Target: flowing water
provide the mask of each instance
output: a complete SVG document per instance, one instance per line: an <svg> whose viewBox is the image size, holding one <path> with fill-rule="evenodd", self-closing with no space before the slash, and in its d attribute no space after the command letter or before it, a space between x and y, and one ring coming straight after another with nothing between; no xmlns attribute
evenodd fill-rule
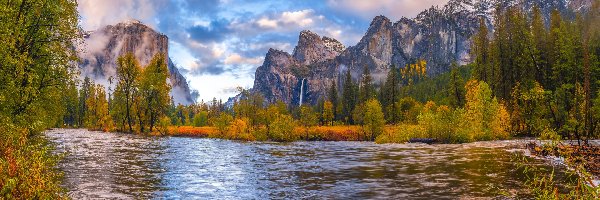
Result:
<svg viewBox="0 0 600 200"><path fill-rule="evenodd" d="M485 142L457 145L392 144L382 145L366 142L310 142L276 143L243 142L209 139L174 137L149 137L126 134L93 132L82 130L55 129L46 132L46 136L57 145L57 152L66 154L59 166L65 173L65 185L74 199L104 198L115 199L183 199L197 198L204 199L268 199L273 198L296 199L471 199L502 199L501 193L509 193L512 197L525 198L523 187L525 178L511 161L514 143L525 143L521 141Z"/></svg>

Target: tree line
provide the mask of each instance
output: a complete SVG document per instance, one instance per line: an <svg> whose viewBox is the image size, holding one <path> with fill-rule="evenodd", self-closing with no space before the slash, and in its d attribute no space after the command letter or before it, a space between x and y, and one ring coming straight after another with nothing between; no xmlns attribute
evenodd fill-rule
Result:
<svg viewBox="0 0 600 200"><path fill-rule="evenodd" d="M586 14L579 14L573 19L565 18L556 10L552 12L548 21L544 20L542 11L536 7L531 14L516 7L497 9L494 21L495 31L488 30L486 22L482 19L479 30L473 40L474 72L472 77L489 83L494 95L506 104L511 116L510 130L519 134L580 139L592 138L597 135L597 128L600 118L600 103L599 92L600 63L598 59L600 55L600 10L596 1Z"/></svg>
<svg viewBox="0 0 600 200"><path fill-rule="evenodd" d="M286 128L272 128L280 120L297 127L348 125L360 125L365 133L364 140L374 140L385 131L384 126L397 127L416 124L423 134L415 136L431 137L450 142L505 138L517 134L535 136L573 138L589 138L594 136L600 115L600 102L598 95L600 71L598 57L600 50L597 8L571 19L564 19L558 11L552 12L550 19L546 22L539 8L534 8L532 13L526 13L518 7L497 8L493 21L494 32L487 28L492 25L485 19L481 19L479 29L472 39L472 51L473 63L465 66L451 65L450 72L431 78L427 76L427 63L420 58L402 67L390 66L385 80L375 81L368 66L364 66L362 74L355 79L348 69L342 76L341 81L332 81L328 92L316 105L296 107L279 102L268 105L260 94L240 89L241 98L230 107L217 100L186 105L174 105L168 96L169 87L166 81L168 74L163 57L157 56L143 71L131 55L126 55L118 59L117 86L113 94L103 101L104 90L85 79L80 91L71 90L67 93L79 95L64 105L70 113L64 117L64 123L73 126L81 126L102 130L115 130L129 132L143 132L164 131L165 127L173 125L204 126L214 126L224 132L233 124L244 125L249 132L257 130L267 133ZM462 121L470 121L477 124L472 130L458 125ZM443 123L453 124L454 128L444 130Z"/></svg>
<svg viewBox="0 0 600 200"><path fill-rule="evenodd" d="M148 65L142 68L132 53L127 53L117 59L116 82L114 92L108 91L103 85L94 83L94 81L86 76L78 89L75 81L70 82L63 96L63 107L67 110L57 125L75 127L85 127L94 130L132 132L142 133L156 131L161 124L160 120L164 118L172 101L169 95L171 87L168 82L169 75L166 56L161 53L155 54Z"/></svg>

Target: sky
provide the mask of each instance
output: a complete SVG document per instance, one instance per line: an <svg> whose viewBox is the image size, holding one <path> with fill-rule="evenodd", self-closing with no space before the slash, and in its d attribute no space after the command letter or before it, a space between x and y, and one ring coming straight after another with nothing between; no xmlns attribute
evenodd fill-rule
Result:
<svg viewBox="0 0 600 200"><path fill-rule="evenodd" d="M224 101L237 94L236 87L249 88L253 86L255 70L262 62L269 48L279 49L291 53L298 40L299 31L310 30L320 35L335 38L348 47L356 44L365 33L374 16L383 15L395 22L403 17L414 17L422 11L433 6L442 6L449 0L266 0L262 1L252 0L78 0L78 8L81 17L80 24L83 29L90 31L108 25L115 24L131 19L136 19L169 37L169 55L187 79L191 89L199 91L199 100L209 101L215 97Z"/></svg>

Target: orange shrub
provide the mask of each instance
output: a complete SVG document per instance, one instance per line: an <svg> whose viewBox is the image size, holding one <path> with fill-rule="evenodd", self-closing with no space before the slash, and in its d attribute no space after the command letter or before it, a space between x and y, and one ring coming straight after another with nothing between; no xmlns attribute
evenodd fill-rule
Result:
<svg viewBox="0 0 600 200"><path fill-rule="evenodd" d="M182 126L169 126L168 129L168 135L173 136L178 136L199 137L207 137L216 133L218 131L213 127L202 127Z"/></svg>
<svg viewBox="0 0 600 200"><path fill-rule="evenodd" d="M364 139L364 132L360 126L316 126L312 127L309 127L307 131L308 133L304 132L305 136L301 136L306 140L310 140L331 141L359 141Z"/></svg>

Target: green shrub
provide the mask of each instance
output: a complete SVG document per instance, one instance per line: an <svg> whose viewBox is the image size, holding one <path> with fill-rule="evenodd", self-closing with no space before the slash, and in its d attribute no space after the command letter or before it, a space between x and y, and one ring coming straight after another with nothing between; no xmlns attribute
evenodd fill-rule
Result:
<svg viewBox="0 0 600 200"><path fill-rule="evenodd" d="M256 127L252 130L252 135L253 135L256 141L267 141L268 139L268 129L265 125L261 125Z"/></svg>
<svg viewBox="0 0 600 200"><path fill-rule="evenodd" d="M364 130L368 137L370 137L370 140L374 142L375 138L384 132L385 124L384 114L383 114L381 105L378 100L374 99L370 99L372 100L367 101L364 107L364 115L363 120Z"/></svg>
<svg viewBox="0 0 600 200"><path fill-rule="evenodd" d="M0 123L0 199L60 199L65 198L65 190L60 186L60 182L62 175L55 167L60 159L59 156L52 154L52 147L47 140L39 136L29 137L26 129L16 127L9 124Z"/></svg>
<svg viewBox="0 0 600 200"><path fill-rule="evenodd" d="M274 121L270 124L269 129L269 133L268 135L270 140L274 141L283 142L289 142L293 141L298 140L298 138L294 133L293 135L295 125L295 121L294 120L291 116L282 114L278 114L280 115L277 115Z"/></svg>
<svg viewBox="0 0 600 200"><path fill-rule="evenodd" d="M222 113L214 120L213 124L221 134L223 134L227 133L230 124L233 120L233 117L230 115L226 113Z"/></svg>
<svg viewBox="0 0 600 200"><path fill-rule="evenodd" d="M208 112L206 111L200 111L195 115L193 119L194 125L194 126L199 127L207 126L208 124Z"/></svg>
<svg viewBox="0 0 600 200"><path fill-rule="evenodd" d="M400 124L390 129L385 131L384 133L379 135L375 140L375 142L380 144L387 143L404 143L408 142L412 138L424 138L424 132L421 126L417 125L409 124Z"/></svg>

